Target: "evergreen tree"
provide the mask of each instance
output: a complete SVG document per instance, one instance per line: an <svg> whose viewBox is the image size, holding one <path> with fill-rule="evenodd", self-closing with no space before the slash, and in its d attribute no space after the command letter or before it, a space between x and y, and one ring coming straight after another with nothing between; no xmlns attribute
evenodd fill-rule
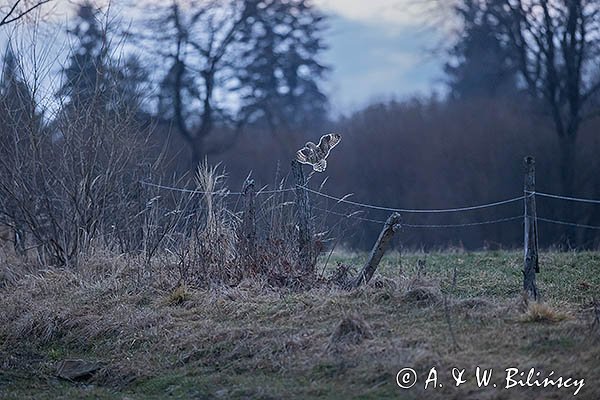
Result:
<svg viewBox="0 0 600 400"><path fill-rule="evenodd" d="M97 98L106 88L106 81L108 50L106 36L99 22L98 17L100 10L93 6L91 2L87 1L80 5L78 9L75 27L67 32L75 38L77 43L71 54L68 66L63 70L65 81L63 85L56 95L63 98L68 98L68 102L74 106L86 104Z"/></svg>
<svg viewBox="0 0 600 400"><path fill-rule="evenodd" d="M490 97L514 94L517 90L517 70L511 50L499 36L498 21L492 12L495 0L465 0L454 8L463 25L461 34L457 42L450 51L451 61L445 65L445 70L449 78L449 84L452 97L456 98L477 97Z"/></svg>
<svg viewBox="0 0 600 400"><path fill-rule="evenodd" d="M128 55L122 63L112 63L108 71L111 79L109 83L109 88L112 95L109 110L116 113L125 111L128 112L140 113L143 107L144 94L143 89L148 80L148 73L137 56Z"/></svg>
<svg viewBox="0 0 600 400"><path fill-rule="evenodd" d="M14 243L16 251L23 251L24 217L19 204L30 199L20 198L22 186L20 182L29 182L31 175L28 169L35 159L36 149L40 149L45 138L43 135L42 116L36 109L36 103L30 87L25 80L21 66L10 45L6 49L3 60L2 71L0 78L0 220L14 227Z"/></svg>
<svg viewBox="0 0 600 400"><path fill-rule="evenodd" d="M241 39L245 46L245 50L242 55L243 67L239 71L239 78L242 90L242 115L251 121L266 123L273 130L284 127L294 129L315 127L326 120L327 99L320 86L327 68L319 62L319 56L326 47L322 39L325 17L306 0L246 0L247 16Z"/></svg>
<svg viewBox="0 0 600 400"><path fill-rule="evenodd" d="M42 115L38 112L33 94L23 76L21 67L15 54L9 44L6 50L3 61L2 72L0 79L0 157L5 162L4 167L9 170L15 166L10 163L20 158L20 154L29 146L32 137L42 131Z"/></svg>
<svg viewBox="0 0 600 400"><path fill-rule="evenodd" d="M76 44L70 56L68 65L63 71L65 80L63 85L58 91L56 96L65 100L63 112L68 116L73 112L82 108L94 108L102 115L138 112L142 103L141 87L147 80L147 73L136 56L127 56L123 61L112 59L106 27L103 27L99 18L101 11L93 6L91 2L84 2L79 6L75 27L67 32L76 38Z"/></svg>
<svg viewBox="0 0 600 400"><path fill-rule="evenodd" d="M3 62L2 74L0 82L0 99L2 110L0 114L1 124L5 128L29 126L32 121L35 114L35 103L29 87L22 78L19 65L15 55L9 44L6 50Z"/></svg>

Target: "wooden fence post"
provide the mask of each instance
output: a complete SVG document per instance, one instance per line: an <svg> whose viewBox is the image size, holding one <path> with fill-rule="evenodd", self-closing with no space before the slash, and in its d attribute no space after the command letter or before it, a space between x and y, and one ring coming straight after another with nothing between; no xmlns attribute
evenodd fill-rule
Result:
<svg viewBox="0 0 600 400"><path fill-rule="evenodd" d="M364 283L368 283L372 277L382 258L386 250L389 243L393 237L394 233L401 227L401 215L397 213L393 213L387 220L371 252L368 260L359 274L350 285L351 288L355 288Z"/></svg>
<svg viewBox="0 0 600 400"><path fill-rule="evenodd" d="M525 191L524 208L524 266L523 273L524 279L523 288L528 295L536 300L538 299L539 295L536 283L536 275L539 271L538 256L538 244L537 217L535 197L535 161L533 157L529 156L524 159L525 169L525 176L524 187Z"/></svg>
<svg viewBox="0 0 600 400"><path fill-rule="evenodd" d="M292 160L292 171L296 186L295 192L296 196L296 205L298 228L298 239L300 259L302 267L307 275L314 273L314 269L315 263L313 251L313 234L311 224L311 216L309 202L308 192L302 188L306 185L306 181L302 168L302 164L295 160Z"/></svg>
<svg viewBox="0 0 600 400"><path fill-rule="evenodd" d="M257 258L257 241L255 199L256 195L255 190L255 185L254 180L248 178L245 182L243 186L244 209L242 225L243 239L243 251L246 258L247 265L256 266Z"/></svg>

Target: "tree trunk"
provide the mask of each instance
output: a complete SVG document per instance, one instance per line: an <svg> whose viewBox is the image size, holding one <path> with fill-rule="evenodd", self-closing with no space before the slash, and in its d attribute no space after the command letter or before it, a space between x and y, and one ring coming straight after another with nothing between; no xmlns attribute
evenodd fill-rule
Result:
<svg viewBox="0 0 600 400"><path fill-rule="evenodd" d="M573 196L575 187L576 155L576 134L566 134L560 138L559 142L560 148L560 173L562 192L563 196ZM568 249L576 245L576 233L574 227L566 226L564 233L564 242ZM564 202L563 214L565 221L571 222L575 222L576 216L572 203L568 202Z"/></svg>
<svg viewBox="0 0 600 400"><path fill-rule="evenodd" d="M205 151L204 142L202 138L193 137L191 138L187 136L183 135L183 137L189 146L190 154L190 162L191 160L190 169L196 171L204 159L206 155Z"/></svg>

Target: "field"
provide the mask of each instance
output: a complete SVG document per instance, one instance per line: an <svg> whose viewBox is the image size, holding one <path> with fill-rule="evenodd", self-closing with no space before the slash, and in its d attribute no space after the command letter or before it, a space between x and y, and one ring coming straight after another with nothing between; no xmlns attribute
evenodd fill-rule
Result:
<svg viewBox="0 0 600 400"><path fill-rule="evenodd" d="M0 393L1 399L286 399L290 398L371 399L571 399L577 387L506 387L506 368L517 368L527 374L532 367L541 381L553 370L553 376L585 380L575 399L600 399L600 333L598 305L592 300L600 298L600 253L542 253L538 281L544 304L528 303L520 294L522 254L518 252L475 252L450 251L434 253L388 254L370 285L348 293L325 281L308 290L271 289L254 282L244 282L238 287L207 290L192 289L164 279L150 289L136 286L125 261L99 258L84 264L80 271L48 270L31 274L10 274L6 267L0 281ZM57 367L66 359L82 359L94 365L92 373L72 381L57 377ZM359 267L366 254L334 253L328 263L330 273L338 263ZM407 366L418 372L418 383L406 391L396 385L396 373ZM494 369L489 386L479 388L475 380L475 368ZM456 388L451 373L453 368L465 369L465 383ZM438 373L437 388L423 388L433 366Z"/></svg>

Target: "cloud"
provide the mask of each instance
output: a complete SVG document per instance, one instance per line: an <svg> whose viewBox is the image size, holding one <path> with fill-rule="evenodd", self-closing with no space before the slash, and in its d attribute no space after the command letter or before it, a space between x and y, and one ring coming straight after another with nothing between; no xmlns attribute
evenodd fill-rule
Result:
<svg viewBox="0 0 600 400"><path fill-rule="evenodd" d="M344 18L365 23L374 24L399 25L408 26L421 24L426 17L427 11L431 7L429 3L401 0L314 0L314 4L325 10L323 11L334 13Z"/></svg>

